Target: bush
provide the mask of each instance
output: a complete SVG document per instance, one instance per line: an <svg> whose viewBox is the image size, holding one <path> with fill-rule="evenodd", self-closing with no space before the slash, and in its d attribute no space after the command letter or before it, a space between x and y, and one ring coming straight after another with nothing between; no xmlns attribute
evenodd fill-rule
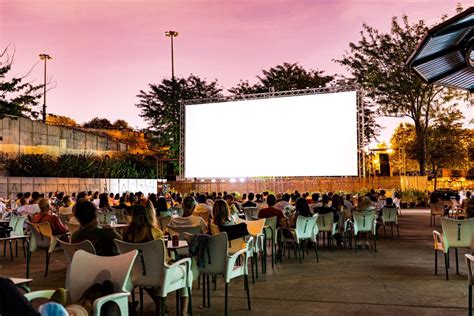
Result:
<svg viewBox="0 0 474 316"><path fill-rule="evenodd" d="M156 163L154 158L135 155L126 155L109 158L108 156L103 157L88 155L62 155L58 157L54 157L47 155L33 154L35 155L21 155L14 157L7 158L5 162L5 168L9 176L34 177L67 177L90 178L131 178L156 179Z"/></svg>

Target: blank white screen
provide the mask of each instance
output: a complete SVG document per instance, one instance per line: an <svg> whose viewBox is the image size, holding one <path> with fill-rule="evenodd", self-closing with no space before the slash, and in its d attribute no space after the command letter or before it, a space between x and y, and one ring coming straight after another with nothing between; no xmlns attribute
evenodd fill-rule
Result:
<svg viewBox="0 0 474 316"><path fill-rule="evenodd" d="M334 93L216 103L187 105L185 109L185 178L222 178L272 176L357 176L357 111L356 92Z"/></svg>

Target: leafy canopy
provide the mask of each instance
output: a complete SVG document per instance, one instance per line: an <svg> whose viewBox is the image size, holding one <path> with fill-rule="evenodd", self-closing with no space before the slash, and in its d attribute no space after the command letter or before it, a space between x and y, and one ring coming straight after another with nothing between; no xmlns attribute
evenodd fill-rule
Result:
<svg viewBox="0 0 474 316"><path fill-rule="evenodd" d="M195 75L191 74L188 78L176 77L173 79L163 79L160 84L150 84L148 92L141 90L137 96L140 102L135 105L140 109L140 116L144 118L149 125L148 130L154 134L154 142L162 146L169 146L169 151L168 155L172 158L178 157L179 153L180 100L216 97L221 96L221 88L218 87L217 80L209 82Z"/></svg>

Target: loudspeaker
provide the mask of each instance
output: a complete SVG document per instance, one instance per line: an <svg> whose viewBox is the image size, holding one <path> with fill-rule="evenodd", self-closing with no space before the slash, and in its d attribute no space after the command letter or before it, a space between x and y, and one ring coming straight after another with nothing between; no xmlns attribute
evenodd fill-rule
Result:
<svg viewBox="0 0 474 316"><path fill-rule="evenodd" d="M383 176L390 176L390 166L389 155L387 154L379 154L380 168L380 175Z"/></svg>
<svg viewBox="0 0 474 316"><path fill-rule="evenodd" d="M167 162L166 165L166 180L169 181L176 181L176 175L174 166L173 162Z"/></svg>

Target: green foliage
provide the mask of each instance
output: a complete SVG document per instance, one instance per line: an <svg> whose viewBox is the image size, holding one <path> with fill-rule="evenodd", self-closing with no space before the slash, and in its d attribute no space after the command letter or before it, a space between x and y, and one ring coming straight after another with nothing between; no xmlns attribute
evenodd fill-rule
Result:
<svg viewBox="0 0 474 316"><path fill-rule="evenodd" d="M7 74L12 68L14 53L9 54L10 46L7 46L0 54L0 119L8 115L24 117L31 117L36 118L39 113L33 109L38 105L39 99L42 95L42 89L45 85L34 85L29 82L24 81L27 75L20 77L14 77L7 80Z"/></svg>
<svg viewBox="0 0 474 316"><path fill-rule="evenodd" d="M108 120L109 119L96 117L85 123L82 126L86 128L105 129L112 129L114 128L113 124Z"/></svg>
<svg viewBox="0 0 474 316"><path fill-rule="evenodd" d="M410 24L405 14L400 22L396 16L392 20L391 33L384 33L364 23L361 33L361 38L358 43L350 43L350 51L345 54L342 59L336 61L347 68L356 82L366 90L367 102L377 106L381 114L391 116L408 117L412 119L415 125L417 149L417 157L420 167L420 174L425 175L426 153L427 143L426 143L428 127L433 115L442 111L445 103L460 95L454 90L424 83L405 63L428 29L423 20Z"/></svg>
<svg viewBox="0 0 474 316"><path fill-rule="evenodd" d="M47 155L33 154L35 155L21 155L14 157L7 158L5 162L5 168L9 176L34 177L67 177L90 178L129 178L156 179L156 163L154 159L137 155L128 155L109 158L89 155L62 155L58 157L54 157Z"/></svg>
<svg viewBox="0 0 474 316"><path fill-rule="evenodd" d="M117 119L112 125L113 125L113 128L121 130L130 130L132 129L126 121L121 119Z"/></svg>
<svg viewBox="0 0 474 316"><path fill-rule="evenodd" d="M248 81L242 81L235 87L229 89L229 92L235 95L257 93L262 93L272 91L278 91L297 90L301 89L323 87L333 80L335 76L327 75L323 75L325 71L315 70L307 70L297 63L286 63L272 67L267 70L262 70L262 76L257 76L258 82L251 86Z"/></svg>
<svg viewBox="0 0 474 316"><path fill-rule="evenodd" d="M179 154L179 140L180 100L203 98L216 97L221 95L221 90L217 85L217 81L213 81L209 82L194 75L191 75L187 78L163 79L160 84L150 84L148 93L142 90L137 96L140 102L136 105L141 111L140 116L144 118L149 124L149 131L153 133L154 137L153 141L161 147L169 146L169 158L177 158Z"/></svg>

